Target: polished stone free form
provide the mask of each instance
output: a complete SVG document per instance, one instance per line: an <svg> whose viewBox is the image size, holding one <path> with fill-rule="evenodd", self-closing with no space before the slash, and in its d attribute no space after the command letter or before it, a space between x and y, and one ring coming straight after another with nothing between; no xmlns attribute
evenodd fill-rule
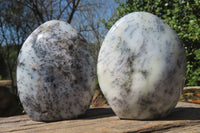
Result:
<svg viewBox="0 0 200 133"><path fill-rule="evenodd" d="M109 104L118 116L123 119L154 119L166 116L174 108L178 101L185 82L186 58L184 48L175 32L165 23L158 17L152 14L144 12L134 12L123 17L114 24L107 34L100 50L98 61L97 70L99 83L102 91L108 101Z"/></svg>
<svg viewBox="0 0 200 133"><path fill-rule="evenodd" d="M94 93L95 85L96 81L95 76L96 75L95 64L86 40L74 29L68 24L64 22L60 21L53 20L45 23L38 27L27 39L24 43L21 50L18 58L17 73L17 84L18 88L19 96L24 108L27 113L33 120L40 121L52 121L75 118L79 115L84 113L89 107L91 99Z"/></svg>

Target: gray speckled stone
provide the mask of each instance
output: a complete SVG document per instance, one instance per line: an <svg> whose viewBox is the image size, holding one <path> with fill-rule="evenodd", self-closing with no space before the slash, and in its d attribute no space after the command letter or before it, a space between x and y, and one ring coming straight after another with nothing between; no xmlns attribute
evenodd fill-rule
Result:
<svg viewBox="0 0 200 133"><path fill-rule="evenodd" d="M95 64L90 51L88 44L84 38L75 30L68 24L61 21L53 20L45 23L38 27L27 39L24 43L22 48L18 57L17 74L17 83L19 95L24 108L27 113L33 120L40 121L53 121L74 118L81 114L85 113L89 106L94 92L96 81L96 73Z"/></svg>
<svg viewBox="0 0 200 133"><path fill-rule="evenodd" d="M105 38L99 53L97 69L99 82L102 91L114 111L120 118L127 119L154 119L166 116L176 105L185 82L186 61L186 57L183 45L174 31L158 17L149 13L143 12L135 12L125 16L116 22L112 27Z"/></svg>

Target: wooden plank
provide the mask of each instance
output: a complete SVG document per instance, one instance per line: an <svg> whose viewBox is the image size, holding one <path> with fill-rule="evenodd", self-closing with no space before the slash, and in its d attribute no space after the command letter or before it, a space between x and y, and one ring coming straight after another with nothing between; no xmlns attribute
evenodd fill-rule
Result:
<svg viewBox="0 0 200 133"><path fill-rule="evenodd" d="M168 117L158 120L141 121L139 120L120 120L113 112L110 107L98 108L92 108L88 110L86 114L77 119L71 120L67 120L49 123L32 121L27 115L18 116L5 118L0 118L0 132L19 133L24 133L22 132L31 133L60 133L64 132L77 133L90 133L115 132L119 133L124 132L162 132L160 133L167 132L194 132L200 131L200 104L193 104L189 103L179 102L176 107Z"/></svg>
<svg viewBox="0 0 200 133"><path fill-rule="evenodd" d="M200 86L190 86L188 87L184 87L183 92L188 92L191 91L189 92L194 91L200 91Z"/></svg>
<svg viewBox="0 0 200 133"><path fill-rule="evenodd" d="M0 87L11 86L12 85L12 81L10 80L0 80Z"/></svg>
<svg viewBox="0 0 200 133"><path fill-rule="evenodd" d="M184 86L183 91L192 90L200 90L200 86L187 86L189 87L185 87Z"/></svg>

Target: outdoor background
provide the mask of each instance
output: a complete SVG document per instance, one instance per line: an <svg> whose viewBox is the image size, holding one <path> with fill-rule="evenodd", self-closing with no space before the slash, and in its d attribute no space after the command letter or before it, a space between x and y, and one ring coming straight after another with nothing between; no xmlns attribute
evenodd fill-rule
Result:
<svg viewBox="0 0 200 133"><path fill-rule="evenodd" d="M65 21L69 23L78 31L83 35L88 42L92 50L95 59L97 61L98 51L107 32L114 23L120 18L129 13L137 11L146 11L155 14L161 18L174 29L182 41L183 45L184 45L187 57L187 64L186 81L185 86L200 86L200 12L200 0L0 0L0 80L5 80L9 79L12 80L12 85L10 89L13 94L17 95L16 78L16 73L17 57L22 45L31 32L44 22L54 19Z"/></svg>

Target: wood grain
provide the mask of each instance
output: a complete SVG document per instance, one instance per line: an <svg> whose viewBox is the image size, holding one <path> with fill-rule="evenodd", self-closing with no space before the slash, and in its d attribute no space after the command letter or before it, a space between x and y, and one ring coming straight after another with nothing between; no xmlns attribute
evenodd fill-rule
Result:
<svg viewBox="0 0 200 133"><path fill-rule="evenodd" d="M179 102L177 106L168 117L158 120L141 121L137 120L120 120L113 112L110 107L98 108L92 108L88 110L86 114L81 116L78 119L61 121L48 123L43 122L39 122L33 121L26 115L4 118L0 118L0 132L4 132L25 133L23 132L30 133L70 133L91 133L96 132L94 133L119 132L144 132L156 132L160 133L167 132L184 132L189 133L191 132L196 133L200 131L200 104L193 104L189 103Z"/></svg>

